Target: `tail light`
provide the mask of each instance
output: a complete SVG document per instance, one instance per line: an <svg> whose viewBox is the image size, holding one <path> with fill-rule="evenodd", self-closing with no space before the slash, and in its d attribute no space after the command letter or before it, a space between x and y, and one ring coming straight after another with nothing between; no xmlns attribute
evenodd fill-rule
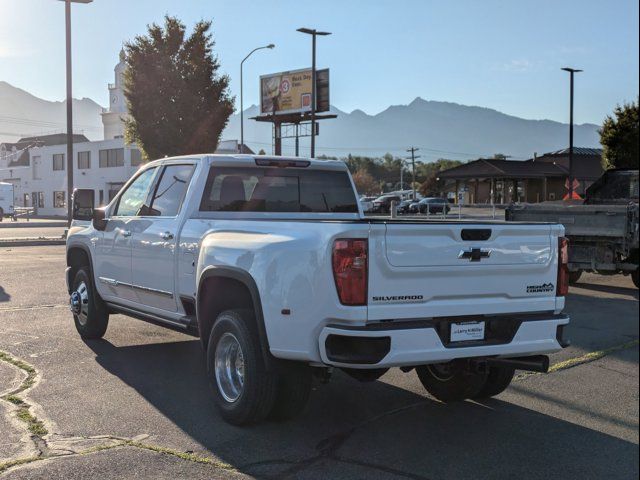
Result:
<svg viewBox="0 0 640 480"><path fill-rule="evenodd" d="M338 239L333 243L332 263L332 267L337 291L341 304L354 306L367 304L368 260L368 245L367 240L361 239Z"/></svg>
<svg viewBox="0 0 640 480"><path fill-rule="evenodd" d="M556 291L556 296L567 296L569 289L569 274L568 263L569 259L568 250L569 240L565 237L560 237L558 241L558 271Z"/></svg>

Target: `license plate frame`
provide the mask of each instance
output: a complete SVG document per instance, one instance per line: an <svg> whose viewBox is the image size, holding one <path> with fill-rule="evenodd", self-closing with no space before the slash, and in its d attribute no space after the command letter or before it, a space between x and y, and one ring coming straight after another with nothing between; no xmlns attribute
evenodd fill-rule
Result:
<svg viewBox="0 0 640 480"><path fill-rule="evenodd" d="M451 322L450 326L449 335L450 343L457 343L473 341L484 341L486 332L486 321L464 321L462 322Z"/></svg>

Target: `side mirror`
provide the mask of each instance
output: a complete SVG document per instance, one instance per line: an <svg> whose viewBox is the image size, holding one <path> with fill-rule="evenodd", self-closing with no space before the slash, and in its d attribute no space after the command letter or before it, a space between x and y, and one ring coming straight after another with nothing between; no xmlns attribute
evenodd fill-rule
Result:
<svg viewBox="0 0 640 480"><path fill-rule="evenodd" d="M94 190L90 189L75 189L72 198L72 219L77 220L89 221L93 219L94 204Z"/></svg>
<svg viewBox="0 0 640 480"><path fill-rule="evenodd" d="M92 223L94 228L99 231L104 231L107 225L108 219L106 219L106 208L102 208L93 210Z"/></svg>

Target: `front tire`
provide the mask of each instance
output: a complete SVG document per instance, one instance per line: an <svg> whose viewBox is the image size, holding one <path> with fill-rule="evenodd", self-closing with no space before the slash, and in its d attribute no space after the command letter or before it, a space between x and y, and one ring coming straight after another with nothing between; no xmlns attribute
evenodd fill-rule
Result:
<svg viewBox="0 0 640 480"><path fill-rule="evenodd" d="M434 397L443 402L453 402L475 397L482 389L485 384L487 378L487 374L478 372L472 368L469 362L465 360L455 360L445 363L426 365L416 367L417 374L424 388Z"/></svg>
<svg viewBox="0 0 640 480"><path fill-rule="evenodd" d="M639 275L640 270L638 269L635 270L635 271L631 273L631 277L633 282L636 287L636 288L640 288Z"/></svg>
<svg viewBox="0 0 640 480"><path fill-rule="evenodd" d="M74 319L75 326L78 332L83 339L98 339L103 337L108 326L109 314L106 306L95 290L88 267L81 267L77 272L74 278L70 303Z"/></svg>
<svg viewBox="0 0 640 480"><path fill-rule="evenodd" d="M258 422L266 418L273 408L277 390L276 375L267 371L252 314L247 310L227 310L218 315L211 331L207 352L207 368L209 380L214 396L216 405L225 421L235 425L244 425Z"/></svg>

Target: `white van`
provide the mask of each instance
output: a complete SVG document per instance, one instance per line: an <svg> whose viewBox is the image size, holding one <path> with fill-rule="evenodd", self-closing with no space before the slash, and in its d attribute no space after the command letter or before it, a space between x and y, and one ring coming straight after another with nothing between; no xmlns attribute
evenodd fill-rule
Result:
<svg viewBox="0 0 640 480"><path fill-rule="evenodd" d="M0 223L4 217L13 217L15 213L14 210L14 185L10 183L6 183L0 182Z"/></svg>

